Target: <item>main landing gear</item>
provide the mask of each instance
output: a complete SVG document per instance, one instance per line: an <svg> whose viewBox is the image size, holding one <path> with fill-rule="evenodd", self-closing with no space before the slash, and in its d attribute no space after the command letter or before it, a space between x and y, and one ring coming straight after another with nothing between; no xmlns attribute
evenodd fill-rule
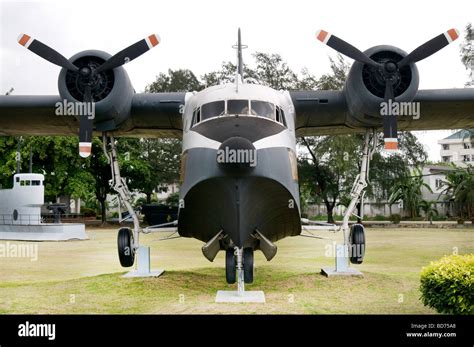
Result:
<svg viewBox="0 0 474 347"><path fill-rule="evenodd" d="M321 273L329 277L341 275L344 276L362 276L362 272L349 267L349 263L356 264L362 264L365 253L365 232L363 224L354 224L349 228L349 220L352 215L362 219L362 216L357 216L354 212L359 201L363 209L363 202L365 191L369 181L369 175L370 161L377 145L377 135L375 131L366 130L364 146L360 172L356 178L351 191L351 200L345 212L342 225L340 229L344 234L344 243L335 245L335 251L336 261L335 268L325 268L321 269Z"/></svg>
<svg viewBox="0 0 474 347"><path fill-rule="evenodd" d="M150 251L149 247L140 246L139 241L140 226L138 217L132 206L132 197L125 180L121 177L114 137L104 132L103 135L103 151L110 164L112 176L112 187L119 195L119 199L125 206L133 223L133 229L125 227L119 230L117 238L117 244L120 263L123 267L130 267L134 265L136 257L138 259L138 269L130 272L123 277L157 277L163 273L163 270L150 271Z"/></svg>
<svg viewBox="0 0 474 347"><path fill-rule="evenodd" d="M103 132L103 151L111 167L112 181L112 187L119 195L119 199L123 202L133 222L133 231L129 228L121 228L119 231L117 240L119 257L120 262L123 267L130 267L134 264L135 254L139 246L139 233L140 229L138 217L131 204L132 199L131 194L125 181L121 176L117 155L115 140L113 136Z"/></svg>

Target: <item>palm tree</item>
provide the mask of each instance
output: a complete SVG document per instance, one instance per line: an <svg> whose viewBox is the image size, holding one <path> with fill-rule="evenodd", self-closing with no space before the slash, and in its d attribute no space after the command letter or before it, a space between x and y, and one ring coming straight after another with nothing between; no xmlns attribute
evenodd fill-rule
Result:
<svg viewBox="0 0 474 347"><path fill-rule="evenodd" d="M442 186L444 188L439 195L445 194L447 200L453 201L458 210L459 216L462 220L466 215L470 219L474 219L474 169L471 165L465 168L457 167L455 171L449 172L446 176L446 180L442 181Z"/></svg>
<svg viewBox="0 0 474 347"><path fill-rule="evenodd" d="M430 201L422 200L419 206L424 213L426 218L430 221L430 224L432 224L434 215L439 215L439 214L436 208L436 201Z"/></svg>
<svg viewBox="0 0 474 347"><path fill-rule="evenodd" d="M421 202L423 200L421 190L424 186L429 192L433 193L429 185L424 182L421 169L417 168L413 170L413 175L406 175L399 178L391 188L391 195L388 203L393 204L402 199L404 208L409 214L410 218L414 218L418 216Z"/></svg>

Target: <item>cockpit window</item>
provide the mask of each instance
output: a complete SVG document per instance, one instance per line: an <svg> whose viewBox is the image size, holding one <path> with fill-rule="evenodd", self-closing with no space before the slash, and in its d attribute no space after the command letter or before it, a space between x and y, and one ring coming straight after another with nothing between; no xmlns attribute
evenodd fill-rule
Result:
<svg viewBox="0 0 474 347"><path fill-rule="evenodd" d="M205 120L214 117L220 116L225 114L225 101L214 101L216 102L212 102L202 105L201 110L201 120Z"/></svg>
<svg viewBox="0 0 474 347"><path fill-rule="evenodd" d="M286 127L287 127L287 125L284 112L282 108L278 106L276 108L276 121L282 124Z"/></svg>
<svg viewBox="0 0 474 347"><path fill-rule="evenodd" d="M216 117L224 116L245 115L261 117L267 118L277 122L287 127L285 115L283 110L281 107L269 102L257 100L234 99L225 100L216 101L204 104L194 110L191 121L191 127L205 120Z"/></svg>
<svg viewBox="0 0 474 347"><path fill-rule="evenodd" d="M248 115L249 113L249 100L228 100L227 103L227 112L229 115L240 114L244 114Z"/></svg>
<svg viewBox="0 0 474 347"><path fill-rule="evenodd" d="M269 118L275 120L275 106L272 104L268 102L260 101L256 101L252 100L251 103L251 114L257 116Z"/></svg>
<svg viewBox="0 0 474 347"><path fill-rule="evenodd" d="M192 123L192 127L193 126L201 121L201 110L199 107L195 109L193 113Z"/></svg>

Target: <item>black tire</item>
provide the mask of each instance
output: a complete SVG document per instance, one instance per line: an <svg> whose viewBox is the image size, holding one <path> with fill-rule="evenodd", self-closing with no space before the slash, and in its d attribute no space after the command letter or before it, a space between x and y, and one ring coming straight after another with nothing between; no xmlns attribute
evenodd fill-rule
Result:
<svg viewBox="0 0 474 347"><path fill-rule="evenodd" d="M225 263L226 269L226 280L228 284L234 284L236 281L236 259L233 248L230 248L226 250L226 265Z"/></svg>
<svg viewBox="0 0 474 347"><path fill-rule="evenodd" d="M118 233L117 244L120 263L122 267L131 267L134 263L135 256L134 251L132 245L132 233L131 229L127 228L121 228Z"/></svg>
<svg viewBox="0 0 474 347"><path fill-rule="evenodd" d="M363 261L365 253L365 233L363 225L359 224L354 224L351 228L349 240L351 245L350 254L350 262L353 264L361 264Z"/></svg>
<svg viewBox="0 0 474 347"><path fill-rule="evenodd" d="M252 248L244 248L243 251L243 260L244 278L244 282L247 283L251 283L253 282L254 262L254 252Z"/></svg>

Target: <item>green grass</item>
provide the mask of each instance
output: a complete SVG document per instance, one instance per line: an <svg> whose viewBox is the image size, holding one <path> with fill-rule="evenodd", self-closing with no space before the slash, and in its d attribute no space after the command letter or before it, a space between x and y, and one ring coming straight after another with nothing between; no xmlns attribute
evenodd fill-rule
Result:
<svg viewBox="0 0 474 347"><path fill-rule="evenodd" d="M474 253L474 230L438 229L367 229L367 250L364 264L356 267L364 273L365 278L325 278L319 274L321 267L332 265L335 259L325 256L326 249L331 247L331 241L294 237L278 242L278 253L273 261L267 262L259 251L255 255L255 282L245 288L265 291L267 304L215 304L214 299L217 290L236 288L225 283L223 251L212 264L204 258L200 249L203 243L190 239L178 239L166 241L158 241L164 234L144 235L141 240L143 244L151 246L152 268L166 268L165 274L158 278L137 279L125 279L121 277L125 270L119 266L116 248L116 230L104 229L89 230L90 241L27 243L38 245L38 260L34 262L24 258L0 258L0 313L259 313L368 313L396 314L413 313L436 313L420 303L419 280L421 267L457 249L459 254ZM324 236L340 241L343 235L324 232Z"/></svg>

